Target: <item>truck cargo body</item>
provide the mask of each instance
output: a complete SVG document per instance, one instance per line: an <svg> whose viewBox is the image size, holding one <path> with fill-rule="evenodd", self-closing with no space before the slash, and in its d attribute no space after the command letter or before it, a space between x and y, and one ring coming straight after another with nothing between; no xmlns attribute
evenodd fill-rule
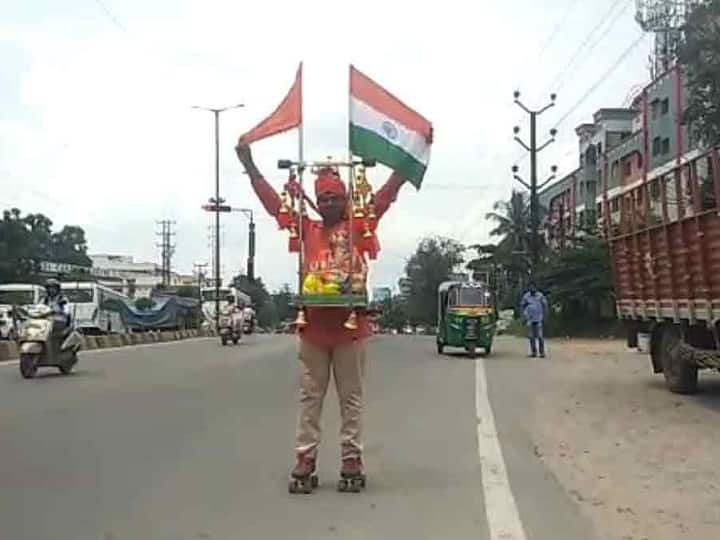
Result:
<svg viewBox="0 0 720 540"><path fill-rule="evenodd" d="M720 319L720 217L718 205L720 198L720 166L717 149L690 152L637 182L614 190L605 189L600 202L599 225L608 241L619 317L624 320L628 331L628 345L636 345L638 332L649 332L652 364L655 373L664 373L669 389L678 392L694 392L697 386L697 369L702 368L720 368L720 341L717 336Z"/></svg>

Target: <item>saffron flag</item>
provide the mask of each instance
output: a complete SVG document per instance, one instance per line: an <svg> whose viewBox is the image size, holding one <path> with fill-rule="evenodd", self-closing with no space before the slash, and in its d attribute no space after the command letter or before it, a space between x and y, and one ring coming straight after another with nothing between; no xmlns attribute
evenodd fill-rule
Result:
<svg viewBox="0 0 720 540"><path fill-rule="evenodd" d="M285 97L275 111L249 131L240 137L240 143L250 144L254 142L289 130L299 126L302 122L302 63L299 64L294 83Z"/></svg>
<svg viewBox="0 0 720 540"><path fill-rule="evenodd" d="M361 72L350 66L350 152L363 158L373 159L391 168L419 189L429 162L433 131L431 123Z"/></svg>

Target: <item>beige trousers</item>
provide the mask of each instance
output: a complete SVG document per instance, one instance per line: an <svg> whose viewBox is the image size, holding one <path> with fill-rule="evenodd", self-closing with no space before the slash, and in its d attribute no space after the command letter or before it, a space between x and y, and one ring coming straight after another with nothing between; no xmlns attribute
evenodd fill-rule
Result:
<svg viewBox="0 0 720 540"><path fill-rule="evenodd" d="M296 452L315 457L321 436L321 416L324 398L327 392L332 371L340 405L342 457L359 457L363 451L361 442L363 405L362 394L362 385L365 369L367 344L365 338L329 349L323 348L301 340L299 356L302 369L300 395L300 407L296 439Z"/></svg>

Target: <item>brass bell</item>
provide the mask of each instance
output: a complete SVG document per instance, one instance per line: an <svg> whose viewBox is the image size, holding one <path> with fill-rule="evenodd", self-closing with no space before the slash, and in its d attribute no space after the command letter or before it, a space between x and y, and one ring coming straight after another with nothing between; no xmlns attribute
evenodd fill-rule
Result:
<svg viewBox="0 0 720 540"><path fill-rule="evenodd" d="M366 215L363 207L363 203L359 193L355 190L353 193L353 203L354 209L353 218L362 218Z"/></svg>
<svg viewBox="0 0 720 540"><path fill-rule="evenodd" d="M281 204L279 209L279 213L284 214L288 213L289 211L288 198L288 194L285 190L281 194Z"/></svg>
<svg viewBox="0 0 720 540"><path fill-rule="evenodd" d="M366 239L372 238L374 236L367 222L365 222L364 227L363 238Z"/></svg>
<svg viewBox="0 0 720 540"><path fill-rule="evenodd" d="M357 315L355 310L352 309L348 318L344 324L345 329L353 331L358 329Z"/></svg>
<svg viewBox="0 0 720 540"><path fill-rule="evenodd" d="M297 316L295 322L296 328L301 329L307 327L309 323L308 322L306 318L306 316L304 308L300 308L298 311Z"/></svg>
<svg viewBox="0 0 720 540"><path fill-rule="evenodd" d="M370 199L367 205L368 211L367 217L371 220L376 220L377 216L375 210L375 202L374 195L371 195Z"/></svg>

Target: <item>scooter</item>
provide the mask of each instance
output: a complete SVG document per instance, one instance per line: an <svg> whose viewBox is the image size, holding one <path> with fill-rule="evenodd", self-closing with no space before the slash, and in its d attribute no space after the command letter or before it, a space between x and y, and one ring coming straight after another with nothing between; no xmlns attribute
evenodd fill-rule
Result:
<svg viewBox="0 0 720 540"><path fill-rule="evenodd" d="M22 329L19 340L20 366L20 371L23 378L29 379L35 376L39 367L57 367L63 375L69 375L78 360L77 354L81 347L82 340L80 334L72 327L68 326L67 319L63 315L55 313L48 305L34 305L25 309L27 319Z"/></svg>
<svg viewBox="0 0 720 540"><path fill-rule="evenodd" d="M243 317L232 314L221 314L219 321L219 328L218 332L222 345L226 346L229 341L232 341L236 346L241 339L243 332L242 325L243 327L242 318Z"/></svg>

